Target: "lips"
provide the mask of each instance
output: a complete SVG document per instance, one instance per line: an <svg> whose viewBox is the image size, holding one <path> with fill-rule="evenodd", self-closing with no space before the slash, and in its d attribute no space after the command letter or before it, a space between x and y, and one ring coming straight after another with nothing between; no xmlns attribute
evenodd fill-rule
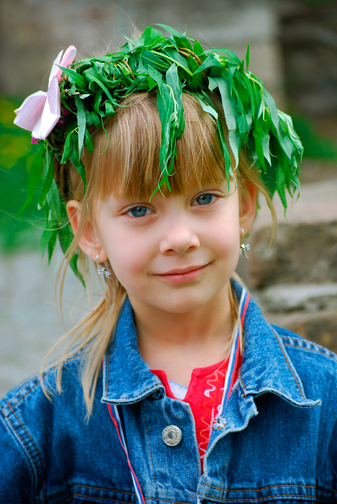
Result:
<svg viewBox="0 0 337 504"><path fill-rule="evenodd" d="M164 273L157 274L155 275L171 283L179 284L180 283L187 283L192 281L196 279L201 276L204 271L209 265L210 263L204 265L197 265L182 269L178 268Z"/></svg>
<svg viewBox="0 0 337 504"><path fill-rule="evenodd" d="M192 271L197 270L201 268L203 268L207 265L200 265L196 266L192 266L188 268L184 269L176 269L163 273L158 274L159 276L164 275L184 274L188 273Z"/></svg>

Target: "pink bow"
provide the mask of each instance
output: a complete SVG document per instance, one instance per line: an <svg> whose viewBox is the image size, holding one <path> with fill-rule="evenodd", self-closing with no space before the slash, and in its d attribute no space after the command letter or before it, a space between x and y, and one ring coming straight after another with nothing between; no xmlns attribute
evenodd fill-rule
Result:
<svg viewBox="0 0 337 504"><path fill-rule="evenodd" d="M62 71L59 66L67 68L73 61L76 55L77 50L74 46L70 46L62 56L63 50L59 53L53 64L49 78L48 92L39 91L27 97L19 108L15 112L17 116L14 121L15 124L22 128L32 132L33 139L46 139L60 118L61 114L60 109L60 92L59 83L61 80Z"/></svg>

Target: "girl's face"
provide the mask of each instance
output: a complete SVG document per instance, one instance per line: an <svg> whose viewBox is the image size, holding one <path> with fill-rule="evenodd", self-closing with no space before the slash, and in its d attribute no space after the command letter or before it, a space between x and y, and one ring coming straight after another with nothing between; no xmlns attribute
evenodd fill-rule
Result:
<svg viewBox="0 0 337 504"><path fill-rule="evenodd" d="M215 186L207 186L200 190L192 187L187 193L163 197L158 191L150 202L146 199L118 197L112 195L104 201L99 201L96 210L96 232L86 230L80 242L81 248L95 260L97 253L99 263L108 259L117 277L128 293L131 303L144 308L149 307L174 313L186 313L206 305L219 296L227 295L228 282L236 267L239 255L241 227L247 233L252 223L255 213L255 190L251 191L239 209L239 195L232 181L229 194L226 180ZM68 213L73 213L68 205Z"/></svg>

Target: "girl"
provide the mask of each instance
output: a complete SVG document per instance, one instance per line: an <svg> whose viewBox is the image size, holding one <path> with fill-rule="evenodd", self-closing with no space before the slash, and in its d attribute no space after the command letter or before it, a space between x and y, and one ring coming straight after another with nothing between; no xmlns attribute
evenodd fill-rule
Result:
<svg viewBox="0 0 337 504"><path fill-rule="evenodd" d="M71 332L74 336L64 356L40 374L9 393L1 402L0 444L1 450L0 502L5 503L98 503L293 502L333 502L337 500L336 359L332 353L289 332L269 325L246 290L234 278L240 250L247 257L244 239L253 224L260 192L266 197L272 212L271 197L276 189L286 207L285 187L291 195L298 189L298 164L303 150L289 117L276 109L274 101L257 78L248 71L249 51L245 64L226 48L219 52L204 51L199 43L165 26L172 38L149 26L140 38L129 39L121 52L73 63L76 50L71 46L53 65L48 93L38 92L27 99L17 112L16 124L30 130L42 147L30 171L29 201L40 186L39 205L46 207L47 227L42 239L51 254L58 234L66 259L83 282L87 281L85 257L95 262L105 282L103 301ZM75 235L69 247L71 233L66 216Z"/></svg>

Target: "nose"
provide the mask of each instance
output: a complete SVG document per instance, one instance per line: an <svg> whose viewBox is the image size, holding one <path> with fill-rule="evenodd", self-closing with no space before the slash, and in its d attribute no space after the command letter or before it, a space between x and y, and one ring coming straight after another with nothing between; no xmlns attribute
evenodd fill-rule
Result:
<svg viewBox="0 0 337 504"><path fill-rule="evenodd" d="M163 227L162 232L163 234L160 243L160 250L161 254L176 253L179 255L183 255L187 252L191 251L200 247L200 243L199 238L188 219L174 217L168 225Z"/></svg>

